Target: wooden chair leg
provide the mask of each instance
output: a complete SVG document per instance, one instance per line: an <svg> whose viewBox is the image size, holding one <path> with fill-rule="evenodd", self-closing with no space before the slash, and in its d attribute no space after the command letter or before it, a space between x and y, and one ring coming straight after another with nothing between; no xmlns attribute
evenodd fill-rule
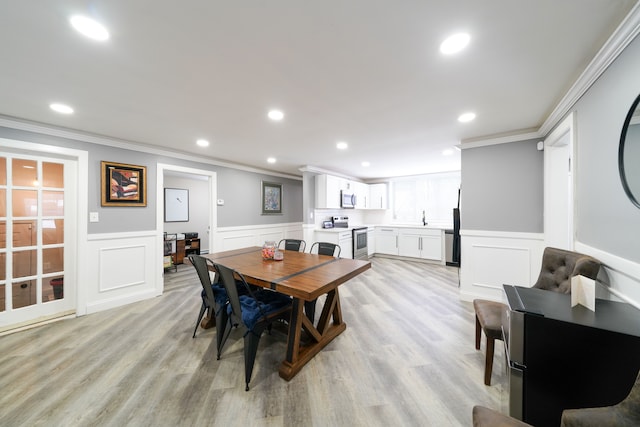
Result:
<svg viewBox="0 0 640 427"><path fill-rule="evenodd" d="M475 341L475 347L478 351L480 349L481 341L481 335L482 329L477 314L475 317L476 322Z"/></svg>
<svg viewBox="0 0 640 427"><path fill-rule="evenodd" d="M491 381L494 352L495 339L487 337L486 353L485 370L485 385L490 385Z"/></svg>

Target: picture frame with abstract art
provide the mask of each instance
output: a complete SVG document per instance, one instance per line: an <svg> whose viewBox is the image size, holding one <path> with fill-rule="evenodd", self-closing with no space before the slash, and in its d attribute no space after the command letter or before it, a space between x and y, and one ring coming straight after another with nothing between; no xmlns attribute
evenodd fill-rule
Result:
<svg viewBox="0 0 640 427"><path fill-rule="evenodd" d="M263 215L276 214L282 214L282 184L270 182L262 181L262 203L261 203Z"/></svg>
<svg viewBox="0 0 640 427"><path fill-rule="evenodd" d="M146 207L147 203L146 190L146 167L128 164L101 161L101 206L129 206Z"/></svg>

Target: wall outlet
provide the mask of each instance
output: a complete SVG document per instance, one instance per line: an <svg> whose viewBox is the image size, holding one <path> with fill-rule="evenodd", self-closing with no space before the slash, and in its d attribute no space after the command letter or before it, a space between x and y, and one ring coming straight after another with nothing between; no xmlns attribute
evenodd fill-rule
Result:
<svg viewBox="0 0 640 427"><path fill-rule="evenodd" d="M224 206L224 199L217 199L217 205L220 206Z"/></svg>
<svg viewBox="0 0 640 427"><path fill-rule="evenodd" d="M92 222L99 222L99 213L97 212L90 212L89 215L89 221Z"/></svg>

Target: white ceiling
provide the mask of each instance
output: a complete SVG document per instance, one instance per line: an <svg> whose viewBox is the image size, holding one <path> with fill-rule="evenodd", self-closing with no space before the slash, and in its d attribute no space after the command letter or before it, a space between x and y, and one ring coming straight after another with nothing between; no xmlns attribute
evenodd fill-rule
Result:
<svg viewBox="0 0 640 427"><path fill-rule="evenodd" d="M305 1L296 0L246 1L196 0L181 3L173 0L13 1L2 4L0 15L0 115L211 158L300 176L299 168L308 165L364 179L456 170L460 168L460 152L444 157L441 152L467 140L538 129L633 6L637 0L343 0ZM68 23L69 16L78 13L93 16L107 26L112 37L106 42L96 42L80 36ZM445 37L462 30L473 36L467 50L446 58L437 49ZM51 102L66 102L76 110L72 116L61 116L47 108ZM285 111L283 122L270 122L265 115L273 107ZM457 123L457 117L465 111L477 112L477 120L468 124ZM198 137L212 141L206 149L194 145ZM340 140L349 142L348 150L339 152L334 145ZM278 158L274 166L266 163L269 156ZM359 164L365 160L372 164L367 169Z"/></svg>

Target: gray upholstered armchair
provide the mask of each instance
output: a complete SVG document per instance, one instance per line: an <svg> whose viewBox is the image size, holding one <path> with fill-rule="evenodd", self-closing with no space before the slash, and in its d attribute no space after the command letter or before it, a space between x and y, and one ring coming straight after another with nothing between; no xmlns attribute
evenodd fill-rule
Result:
<svg viewBox="0 0 640 427"><path fill-rule="evenodd" d="M550 247L546 247L543 254L541 270L538 278L533 287L567 294L571 292L571 277L581 275L595 280L602 264L593 257L576 252ZM473 301L475 311L476 324L475 347L480 350L481 332L484 331L487 338L485 364L485 376L484 381L486 385L490 385L492 372L495 339L502 340L502 314L507 308L505 304L499 302L477 299Z"/></svg>

